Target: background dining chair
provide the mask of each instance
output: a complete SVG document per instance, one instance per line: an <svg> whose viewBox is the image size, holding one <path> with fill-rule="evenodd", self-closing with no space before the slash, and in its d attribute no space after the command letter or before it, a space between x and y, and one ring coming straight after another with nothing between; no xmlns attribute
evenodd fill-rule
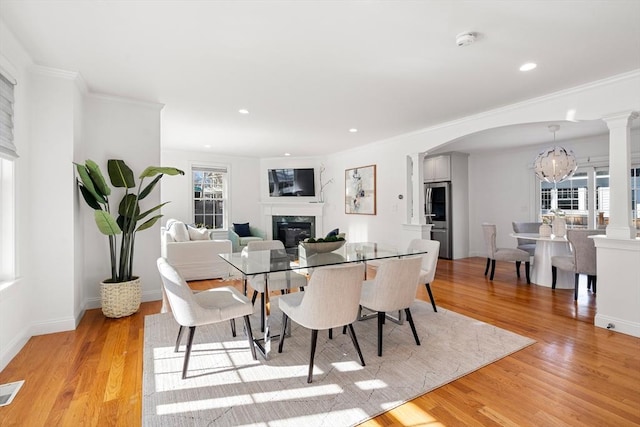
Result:
<svg viewBox="0 0 640 427"><path fill-rule="evenodd" d="M183 365L182 379L186 378L191 350L196 327L231 320L232 324L232 332L235 337L235 319L243 316L250 349L253 359L257 360L249 317L253 312L253 306L247 297L233 287L225 287L215 288L195 293L191 289L175 268L168 263L163 257L157 259L157 266L162 279L163 287L173 315L176 321L180 326L176 343L175 349L177 353L185 326L189 328L189 333Z"/></svg>
<svg viewBox="0 0 640 427"><path fill-rule="evenodd" d="M284 293L287 290L298 288L302 290L307 284L307 280L306 276L291 270L268 273L266 278L264 273L248 277L249 283L254 290L251 300L254 304L258 293L260 293L261 299L261 331L264 331L265 308L265 283L270 291L279 290ZM284 255L285 248L283 242L276 240L267 240L263 241L252 241L247 244L247 252L273 250L282 250ZM290 262L287 255L283 262L288 263ZM264 282L268 279L268 283Z"/></svg>
<svg viewBox="0 0 640 427"><path fill-rule="evenodd" d="M482 224L485 242L488 254L487 262L484 275L486 276L489 270L489 266L491 265L491 269L490 280L493 280L495 271L495 265L496 261L504 261L515 262L517 277L520 278L520 264L525 261L525 271L527 284L530 284L530 257L529 253L523 250L515 248L496 248L496 224Z"/></svg>
<svg viewBox="0 0 640 427"><path fill-rule="evenodd" d="M516 233L539 233L540 226L542 225L542 222L512 222L513 231ZM528 252L530 256L534 256L536 244L535 241L533 241L526 239L517 238L517 248Z"/></svg>
<svg viewBox="0 0 640 427"><path fill-rule="evenodd" d="M304 327L312 330L309 367L307 383L312 382L314 360L318 331L337 327L346 326L362 366L365 364L352 324L357 318L364 271L364 264L351 264L347 265L316 268L311 277L308 288L303 292L289 293L278 298L279 306L283 313L282 329L278 349L279 354L283 349L287 322L289 318Z"/></svg>
<svg viewBox="0 0 640 427"><path fill-rule="evenodd" d="M378 326L378 356L382 356L382 336L385 313L400 310L404 311L413 333L416 344L421 345L419 340L409 307L415 299L417 287L419 282L422 257L416 256L398 259L390 259L380 265L373 280L368 280L363 283L360 305L370 310L377 312Z"/></svg>
<svg viewBox="0 0 640 427"><path fill-rule="evenodd" d="M426 254L421 254L422 260L419 282L424 284L429 296L434 312L437 312L437 309L430 284L434 280L439 254L440 242L436 240L414 239L410 242L407 253L411 253L413 251L426 251ZM385 260L371 260L367 262L367 266L376 270Z"/></svg>
<svg viewBox="0 0 640 427"><path fill-rule="evenodd" d="M579 275L583 274L587 275L587 289L591 288L592 292L596 293L597 266L596 257L596 250L594 240L588 236L602 234L602 230L593 230L569 229L567 232L567 237L572 247L572 255L553 256L551 259L552 269L552 289L556 289L557 269L565 270L574 272L574 300L577 300L578 296Z"/></svg>

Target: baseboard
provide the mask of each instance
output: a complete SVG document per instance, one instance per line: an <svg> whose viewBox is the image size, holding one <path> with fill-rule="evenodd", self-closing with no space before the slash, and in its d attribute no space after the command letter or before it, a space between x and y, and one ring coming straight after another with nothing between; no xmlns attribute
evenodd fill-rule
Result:
<svg viewBox="0 0 640 427"><path fill-rule="evenodd" d="M153 290L151 291L143 291L141 297L141 301L143 302L158 301L162 299L162 294L160 290ZM102 307L101 300L99 296L91 298L85 299L84 310L94 309L98 309Z"/></svg>
<svg viewBox="0 0 640 427"><path fill-rule="evenodd" d="M28 333L28 328L26 328L7 345L0 348L0 371L4 370L5 368L11 361L22 349L26 344L31 337Z"/></svg>
<svg viewBox="0 0 640 427"><path fill-rule="evenodd" d="M76 328L76 319L73 317L67 317L39 323L33 323L30 328L30 335L33 336L42 335L60 332L75 330Z"/></svg>
<svg viewBox="0 0 640 427"><path fill-rule="evenodd" d="M636 322L631 322L627 320L599 314L596 314L594 322L595 326L607 329L614 332L624 333L625 334L640 338L640 323Z"/></svg>

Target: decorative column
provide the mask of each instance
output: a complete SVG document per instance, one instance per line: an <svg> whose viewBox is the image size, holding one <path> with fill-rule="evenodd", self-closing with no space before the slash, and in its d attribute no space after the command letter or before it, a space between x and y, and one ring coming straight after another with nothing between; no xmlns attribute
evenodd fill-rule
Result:
<svg viewBox="0 0 640 427"><path fill-rule="evenodd" d="M630 129L632 120L638 117L638 112L629 111L602 118L610 129L609 153L609 162L610 212L609 223L606 229L606 234L608 238L623 239L635 238L636 230L632 224L631 211L631 201L630 172L631 166Z"/></svg>
<svg viewBox="0 0 640 427"><path fill-rule="evenodd" d="M413 239L431 239L431 224L426 224L426 218L424 214L425 195L424 192L424 163L425 153L412 153L406 157L406 171L407 193L406 203L407 209L407 220L403 227L403 241L404 247L408 247L409 242Z"/></svg>

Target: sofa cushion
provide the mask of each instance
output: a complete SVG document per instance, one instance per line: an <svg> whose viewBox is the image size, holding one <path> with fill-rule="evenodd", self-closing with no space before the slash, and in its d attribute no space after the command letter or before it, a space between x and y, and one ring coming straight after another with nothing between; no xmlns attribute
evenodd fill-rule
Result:
<svg viewBox="0 0 640 427"><path fill-rule="evenodd" d="M250 236L246 236L248 237L240 237L239 240L239 244L240 246L244 246L248 245L249 242L254 241L260 241L264 240L260 237Z"/></svg>
<svg viewBox="0 0 640 427"><path fill-rule="evenodd" d="M210 240L210 233L208 229L204 228L196 228L188 225L187 229L189 237L191 241L200 240Z"/></svg>
<svg viewBox="0 0 640 427"><path fill-rule="evenodd" d="M190 240L188 231L186 226L183 222L175 220L168 220L166 227L167 227L166 231L171 237L175 242L186 242Z"/></svg>
<svg viewBox="0 0 640 427"><path fill-rule="evenodd" d="M249 223L241 223L237 224L235 223L233 224L234 230L239 237L250 237L251 235L250 227Z"/></svg>

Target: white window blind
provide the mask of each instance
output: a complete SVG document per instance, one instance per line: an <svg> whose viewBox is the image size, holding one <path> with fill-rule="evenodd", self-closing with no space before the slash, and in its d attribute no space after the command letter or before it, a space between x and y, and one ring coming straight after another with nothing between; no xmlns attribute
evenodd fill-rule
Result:
<svg viewBox="0 0 640 427"><path fill-rule="evenodd" d="M14 159L18 157L16 148L13 141L13 127L14 84L8 78L1 74L0 75L0 156L9 159Z"/></svg>

